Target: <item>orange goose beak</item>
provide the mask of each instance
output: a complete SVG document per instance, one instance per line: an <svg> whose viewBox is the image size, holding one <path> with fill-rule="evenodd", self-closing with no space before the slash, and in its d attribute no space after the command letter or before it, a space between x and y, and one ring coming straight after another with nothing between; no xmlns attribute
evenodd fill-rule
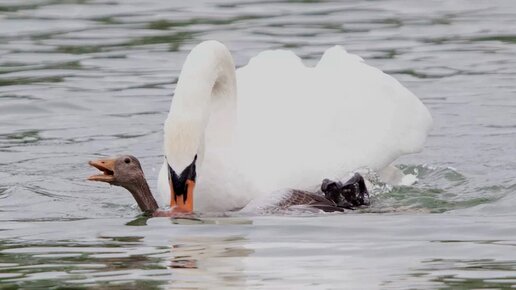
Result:
<svg viewBox="0 0 516 290"><path fill-rule="evenodd" d="M88 177L88 180L93 181L98 181L110 183L114 182L114 171L115 159L111 159L107 158L109 159L101 159L89 161L89 165L94 167L103 172L101 173L103 174L98 174Z"/></svg>

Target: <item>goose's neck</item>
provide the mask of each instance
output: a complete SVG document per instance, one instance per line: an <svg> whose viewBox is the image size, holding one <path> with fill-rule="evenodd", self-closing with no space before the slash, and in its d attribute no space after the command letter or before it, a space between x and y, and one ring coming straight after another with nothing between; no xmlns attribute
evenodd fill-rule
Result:
<svg viewBox="0 0 516 290"><path fill-rule="evenodd" d="M223 44L215 41L206 41L195 47L188 56L183 66L177 85L167 120L165 124L165 151L168 162L178 170L189 165L196 154L202 154L204 144L205 134L210 134L211 127L217 128L217 132L210 136L210 142L217 142L216 140L226 141L232 137L236 116L236 83L235 68L231 54Z"/></svg>
<svg viewBox="0 0 516 290"><path fill-rule="evenodd" d="M126 189L130 192L137 203L143 213L151 215L159 209L158 205L152 194L147 182L144 176L140 176L137 180L126 187Z"/></svg>

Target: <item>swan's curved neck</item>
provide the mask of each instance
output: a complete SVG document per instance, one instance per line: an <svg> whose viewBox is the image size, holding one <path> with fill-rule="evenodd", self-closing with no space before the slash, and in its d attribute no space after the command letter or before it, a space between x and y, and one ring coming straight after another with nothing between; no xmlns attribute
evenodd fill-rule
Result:
<svg viewBox="0 0 516 290"><path fill-rule="evenodd" d="M168 117L165 123L165 152L168 162L174 169L179 172L191 163L196 154L203 155L205 135L209 135L210 142L226 142L231 138L236 117L236 86L235 67L230 53L224 45L215 41L207 41L196 46L189 54L183 66L177 85Z"/></svg>

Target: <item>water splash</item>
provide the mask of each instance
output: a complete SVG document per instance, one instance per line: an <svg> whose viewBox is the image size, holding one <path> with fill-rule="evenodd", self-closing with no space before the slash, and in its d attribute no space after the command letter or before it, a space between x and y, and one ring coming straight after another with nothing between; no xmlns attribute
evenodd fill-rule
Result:
<svg viewBox="0 0 516 290"><path fill-rule="evenodd" d="M418 212L437 213L446 212L452 210L468 208L482 204L494 202L502 197L504 192L492 190L499 187L495 185L487 186L482 188L472 187L470 181L467 176L455 169L450 167L442 167L423 164L421 165L399 165L397 166L405 176L411 175L415 177L415 183L411 185L390 185L381 181L377 175L372 172L367 175L372 184L372 207L363 211L370 212Z"/></svg>

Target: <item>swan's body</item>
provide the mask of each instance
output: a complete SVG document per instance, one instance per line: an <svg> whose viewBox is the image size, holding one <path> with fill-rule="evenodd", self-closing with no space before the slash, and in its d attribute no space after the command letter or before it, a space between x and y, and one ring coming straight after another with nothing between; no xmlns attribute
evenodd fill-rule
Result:
<svg viewBox="0 0 516 290"><path fill-rule="evenodd" d="M421 150L432 122L430 114L421 101L392 77L364 63L360 57L348 53L339 46L328 49L315 67L306 67L298 57L288 50L266 51L251 59L249 64L235 71L233 61L227 47L215 41L207 41L196 46L188 56L182 70L164 129L166 161L160 173L158 184L160 205L167 205L170 199L166 162L180 172L198 156L197 167L198 178L194 197L195 211L225 211L243 207L251 200L285 187L312 191L325 178L341 179L353 170L365 167L378 170L388 165L399 156Z"/></svg>

